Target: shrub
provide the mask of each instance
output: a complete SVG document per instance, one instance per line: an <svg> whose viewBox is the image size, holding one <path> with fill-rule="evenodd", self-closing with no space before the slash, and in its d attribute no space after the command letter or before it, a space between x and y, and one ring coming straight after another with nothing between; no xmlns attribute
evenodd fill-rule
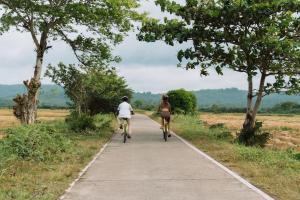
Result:
<svg viewBox="0 0 300 200"><path fill-rule="evenodd" d="M210 129L224 128L225 127L224 123L216 123L218 124L213 124L209 126L209 130Z"/></svg>
<svg viewBox="0 0 300 200"><path fill-rule="evenodd" d="M191 92L189 92L183 89L178 89L180 90L173 90L168 92L169 99L173 112L175 112L181 111L177 114L194 114L196 110L197 106L197 100L195 95Z"/></svg>
<svg viewBox="0 0 300 200"><path fill-rule="evenodd" d="M6 130L7 136L6 138L0 141L0 150L2 155L2 159L9 159L8 156L12 157L14 156L26 160L45 161L53 159L55 157L54 155L66 152L71 149L72 145L69 139L67 139L61 131L65 129L67 131L63 124L59 123L53 124L38 124L25 126L21 126L16 128L11 128Z"/></svg>
<svg viewBox="0 0 300 200"><path fill-rule="evenodd" d="M92 118L94 118L94 124L97 129L103 129L110 128L111 126L112 121L113 117L112 115L107 115L99 114L97 115L96 115Z"/></svg>
<svg viewBox="0 0 300 200"><path fill-rule="evenodd" d="M93 117L83 113L84 114L79 115L75 112L72 112L66 119L67 124L68 124L70 129L76 132L80 132L88 130L95 130L96 128L96 126L94 122L94 118Z"/></svg>
<svg viewBox="0 0 300 200"><path fill-rule="evenodd" d="M233 139L233 135L231 133L226 127L223 123L219 123L211 125L209 127L209 136L214 139L221 140L232 141Z"/></svg>
<svg viewBox="0 0 300 200"><path fill-rule="evenodd" d="M238 135L236 141L241 144L245 144L247 146L255 146L264 147L270 138L271 138L271 134L267 132L263 132L262 129L262 122L255 121L255 127L252 129L242 129Z"/></svg>
<svg viewBox="0 0 300 200"><path fill-rule="evenodd" d="M99 114L92 116L85 114L78 115L76 112L72 112L70 116L67 117L66 121L70 129L78 133L88 133L91 131L103 129L111 128L111 124L113 120L113 116L108 114Z"/></svg>

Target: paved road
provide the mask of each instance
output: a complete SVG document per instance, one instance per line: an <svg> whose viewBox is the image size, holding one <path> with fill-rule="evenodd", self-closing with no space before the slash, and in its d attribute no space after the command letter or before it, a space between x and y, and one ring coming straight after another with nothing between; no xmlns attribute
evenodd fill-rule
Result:
<svg viewBox="0 0 300 200"><path fill-rule="evenodd" d="M116 135L96 160L87 171L64 197L65 200L262 200L264 198L215 164L185 144L174 136L166 143L162 140L162 134L157 124L147 117L142 115L136 115L133 120L133 137L129 143L123 144L121 135Z"/></svg>

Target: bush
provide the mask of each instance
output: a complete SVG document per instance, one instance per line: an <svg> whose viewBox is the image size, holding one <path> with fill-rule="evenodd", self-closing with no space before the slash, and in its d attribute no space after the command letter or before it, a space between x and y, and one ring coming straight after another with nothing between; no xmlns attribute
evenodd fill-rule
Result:
<svg viewBox="0 0 300 200"><path fill-rule="evenodd" d="M242 129L238 135L236 141L241 144L245 144L247 146L255 146L264 147L268 141L271 137L271 134L267 132L263 132L262 129L262 122L255 121L255 127L252 129Z"/></svg>
<svg viewBox="0 0 300 200"><path fill-rule="evenodd" d="M102 129L111 128L111 125L113 117L112 115L108 115L98 114L93 117L94 119L94 124L97 129Z"/></svg>
<svg viewBox="0 0 300 200"><path fill-rule="evenodd" d="M70 129L76 132L80 132L88 130L95 130L96 128L96 126L94 122L94 118L93 117L86 114L83 114L79 115L75 112L72 112L66 119L67 124L68 124Z"/></svg>
<svg viewBox="0 0 300 200"><path fill-rule="evenodd" d="M223 123L218 123L216 124L210 125L209 128L210 137L218 140L232 141L233 139L233 135L231 133L226 127Z"/></svg>
<svg viewBox="0 0 300 200"><path fill-rule="evenodd" d="M225 124L223 123L216 123L218 124L213 124L208 128L211 129L224 128L225 126Z"/></svg>
<svg viewBox="0 0 300 200"><path fill-rule="evenodd" d="M54 124L38 124L25 126L21 126L16 128L11 128L6 130L7 136L6 138L0 141L0 150L2 157L0 154L0 159L4 159L5 163L8 159L13 157L20 158L26 160L45 161L53 159L55 157L54 155L60 154L68 151L71 149L72 145L69 139L67 139L61 131L63 130L67 131L66 127L61 123L56 123ZM1 163L4 160L0 160Z"/></svg>
<svg viewBox="0 0 300 200"><path fill-rule="evenodd" d="M103 129L111 128L111 124L113 120L113 116L108 114L99 114L92 116L85 114L78 115L76 112L72 112L70 116L67 117L66 121L70 129L78 133L86 133L90 131L93 131Z"/></svg>
<svg viewBox="0 0 300 200"><path fill-rule="evenodd" d="M194 114L196 110L197 106L197 100L195 95L191 92L189 92L183 89L178 89L180 90L176 90L170 91L168 93L169 99L172 109L174 113L179 112L178 114Z"/></svg>

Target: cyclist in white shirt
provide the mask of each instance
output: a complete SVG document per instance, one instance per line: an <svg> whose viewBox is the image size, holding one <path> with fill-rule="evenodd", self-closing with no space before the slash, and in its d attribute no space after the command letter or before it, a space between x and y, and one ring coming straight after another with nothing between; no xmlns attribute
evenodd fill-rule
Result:
<svg viewBox="0 0 300 200"><path fill-rule="evenodd" d="M129 100L127 96L122 97L122 99L123 102L118 106L118 121L120 125L120 129L122 129L123 128L121 122L120 124L121 119L126 119L128 123L128 138L131 138L131 124L130 120L132 115L134 114L132 106L128 103L128 99Z"/></svg>

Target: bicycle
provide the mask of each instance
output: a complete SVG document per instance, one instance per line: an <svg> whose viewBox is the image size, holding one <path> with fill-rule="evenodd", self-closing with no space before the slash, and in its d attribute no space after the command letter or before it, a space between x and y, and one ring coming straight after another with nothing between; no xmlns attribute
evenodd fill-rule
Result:
<svg viewBox="0 0 300 200"><path fill-rule="evenodd" d="M163 124L163 136L166 143L168 138L169 132L169 123L164 117Z"/></svg>
<svg viewBox="0 0 300 200"><path fill-rule="evenodd" d="M127 143L126 142L128 135L128 118L121 118L121 124L123 128L123 134L122 132L123 138L123 143Z"/></svg>

